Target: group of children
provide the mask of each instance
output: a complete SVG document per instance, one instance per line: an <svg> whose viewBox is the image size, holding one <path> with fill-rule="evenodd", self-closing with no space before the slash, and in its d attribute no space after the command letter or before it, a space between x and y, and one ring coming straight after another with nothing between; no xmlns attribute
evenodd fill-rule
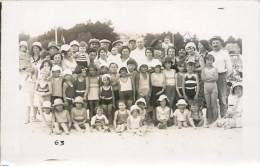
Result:
<svg viewBox="0 0 260 166"><path fill-rule="evenodd" d="M130 131L136 134L141 135L149 131L150 128L155 125L160 129L164 129L175 124L179 129L190 126L194 128L201 126L208 127L209 124L216 123L216 126L228 128L237 127L241 116L241 110L242 84L234 84L231 90L228 113L225 117L219 120L218 91L217 87L218 73L216 69L213 65L215 59L213 55L209 54L204 56L205 65L199 74L195 71L196 59L188 58L186 61L176 60L170 56L166 56L160 63L156 64L152 67L145 63L139 62L137 63L134 59L128 58L125 66L120 66L114 61L110 63L104 60L113 55L109 55L107 49L102 47L95 51L91 48L87 55L86 49L79 49L79 51L74 51L75 44L70 47L61 49L61 53L58 52L51 55L53 51L49 50L49 56L45 56L38 67L32 72L33 65L37 54L37 49L42 50L41 46L38 42L33 46L34 52L33 61L29 61L25 53L27 48L24 43L20 44L20 73L28 86L26 93L29 94L29 100L33 100L28 105L27 119L26 123L30 123L30 113L33 108L33 120L37 121L37 111L41 114L43 120L50 130L50 133L61 134L62 130L65 134L69 134L71 129L81 132L88 130L95 130L108 132L113 131L120 133L126 131ZM200 97L201 81L203 84L203 98ZM51 49L59 49L56 45L51 45ZM39 63L42 57L39 53L37 62ZM150 48L145 50L145 54L153 49ZM66 68L64 65L66 56L67 56ZM80 46L85 47L84 41ZM98 61L95 55L96 53L99 57ZM68 54L74 55L71 58ZM118 50L121 46L116 47ZM76 58L75 65L73 63Z"/></svg>

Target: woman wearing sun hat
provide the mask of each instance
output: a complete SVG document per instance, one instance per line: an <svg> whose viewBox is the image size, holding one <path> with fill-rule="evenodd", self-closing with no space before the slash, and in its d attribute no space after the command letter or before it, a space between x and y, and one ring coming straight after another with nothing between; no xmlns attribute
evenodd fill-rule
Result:
<svg viewBox="0 0 260 166"><path fill-rule="evenodd" d="M59 48L55 42L53 41L52 41L48 43L48 45L47 49L50 55L52 60L53 60L54 54L55 56L58 52L59 54Z"/></svg>
<svg viewBox="0 0 260 166"><path fill-rule="evenodd" d="M71 69L69 70L74 71L77 65L77 64L70 51L71 46L67 44L63 45L61 47L61 53L63 57L62 66L63 70L67 69Z"/></svg>

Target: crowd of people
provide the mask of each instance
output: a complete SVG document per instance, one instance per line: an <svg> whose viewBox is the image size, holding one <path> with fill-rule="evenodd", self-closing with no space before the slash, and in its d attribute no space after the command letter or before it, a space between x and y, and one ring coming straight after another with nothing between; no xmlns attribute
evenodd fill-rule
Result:
<svg viewBox="0 0 260 166"><path fill-rule="evenodd" d="M142 135L154 127L165 129L174 125L180 129L184 127L208 127L215 126L229 128L241 127L241 115L242 109L241 102L243 88L242 83L242 63L240 53L235 54L227 49L222 38L216 35L209 40L202 40L197 43L188 42L180 49L175 48L167 35L163 42L153 47L144 47L144 38L130 39L127 43L120 40L112 42L106 39L101 40L91 39L87 42L74 40L67 44L59 46L54 42L50 42L47 49L43 49L41 42L34 42L29 49L27 41L21 41L19 45L19 70L21 78L20 90L23 94L27 112L25 122L26 124L40 121L44 123L51 133L59 134L64 133L68 135L72 129L81 132L97 130L107 132L114 131L120 133L127 131Z"/></svg>

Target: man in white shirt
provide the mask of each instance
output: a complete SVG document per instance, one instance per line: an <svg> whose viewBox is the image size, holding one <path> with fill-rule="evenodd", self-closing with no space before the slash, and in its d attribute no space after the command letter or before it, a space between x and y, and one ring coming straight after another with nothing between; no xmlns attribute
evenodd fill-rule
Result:
<svg viewBox="0 0 260 166"><path fill-rule="evenodd" d="M141 62L145 61L146 59L145 53L144 40L143 38L140 38L136 40L137 48L131 52L131 53L130 57L134 59L135 61L140 63Z"/></svg>
<svg viewBox="0 0 260 166"><path fill-rule="evenodd" d="M227 51L226 52L223 48L224 41L218 36L215 36L210 39L210 43L212 47L213 50L210 52L208 53L214 56L215 60L213 65L217 68L218 72L218 79L217 83L218 91L218 96L219 100L220 110L221 117L225 116L227 109L227 94L226 96L227 88L227 78L232 72L232 66L231 62L230 57Z"/></svg>

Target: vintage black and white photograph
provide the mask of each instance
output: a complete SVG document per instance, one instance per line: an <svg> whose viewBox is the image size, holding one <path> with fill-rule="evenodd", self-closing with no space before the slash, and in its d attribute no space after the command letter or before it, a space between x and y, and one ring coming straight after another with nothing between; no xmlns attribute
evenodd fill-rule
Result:
<svg viewBox="0 0 260 166"><path fill-rule="evenodd" d="M91 1L35 2L2 3L2 25L4 26L2 39L6 39L5 33L15 31L11 36L15 39L12 44L13 52L3 58L2 70L8 71L5 66L13 66L11 72L2 75L2 89L11 89L16 92L11 97L2 93L2 123L1 127L2 143L2 164L13 165L36 165L40 163L47 165L53 163L59 165L66 161L74 165L78 162L108 164L109 162L122 164L137 163L143 165L181 163L192 161L197 163L204 162L210 165L219 165L226 163L242 165L243 149L244 112L250 111L249 106L244 103L244 93L249 86L245 86L245 66L251 66L243 61L251 56L245 53L245 30L248 26L239 19L250 21L243 11L252 11L252 15L260 10L249 5L243 7L243 1L233 5L224 1L219 3L204 1L193 2L169 1ZM8 110L6 105L11 105L12 109ZM9 17L3 17L6 11ZM259 162L259 158L251 163ZM9 25L8 21L15 24Z"/></svg>

